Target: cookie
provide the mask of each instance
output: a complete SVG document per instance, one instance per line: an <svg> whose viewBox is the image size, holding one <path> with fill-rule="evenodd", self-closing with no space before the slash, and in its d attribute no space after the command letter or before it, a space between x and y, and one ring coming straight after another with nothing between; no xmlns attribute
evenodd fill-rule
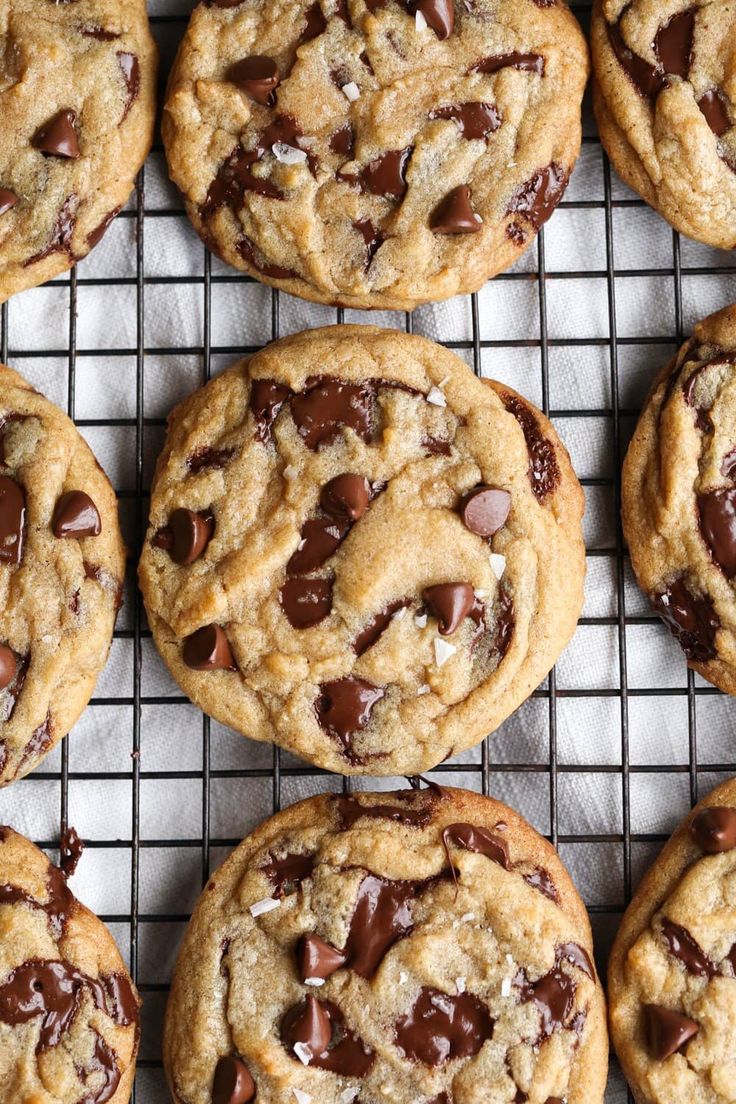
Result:
<svg viewBox="0 0 736 1104"><path fill-rule="evenodd" d="M613 1042L637 1104L690 1104L694 1101L727 1104L734 1099L733 1062L736 1033L736 779L720 785L686 817L640 885L624 917L612 951L609 966L610 1023Z"/></svg>
<svg viewBox="0 0 736 1104"><path fill-rule="evenodd" d="M116 496L98 462L70 419L10 369L0 365L0 644L0 786L29 773L70 729L87 704L109 652L116 615L121 602L125 557L118 521Z"/></svg>
<svg viewBox="0 0 736 1104"><path fill-rule="evenodd" d="M318 796L297 804L264 823L235 850L204 890L182 943L166 1015L163 1056L175 1104L243 1104L255 1098L262 1104L346 1104L357 1099L363 1104L479 1104L486 1101L540 1104L602 1104L607 1070L607 1040L603 994L593 966L590 927L585 909L554 849L511 809L480 794L434 786L429 790Z"/></svg>
<svg viewBox="0 0 736 1104"><path fill-rule="evenodd" d="M736 9L729 3L634 0L595 0L591 26L591 39L594 73L594 104L601 140L618 174L676 229L700 242L726 249L736 248L736 72L732 47L736 33Z"/></svg>
<svg viewBox="0 0 736 1104"><path fill-rule="evenodd" d="M214 0L196 5L170 79L162 130L171 175L184 195L187 211L200 237L226 262L266 283L315 302L359 308L412 309L418 304L476 290L490 277L511 265L533 240L562 197L581 147L581 98L588 76L588 52L577 22L560 0L283 0Z"/></svg>
<svg viewBox="0 0 736 1104"><path fill-rule="evenodd" d="M479 381L455 355L424 339L373 327L337 326L287 337L235 365L175 409L153 482L150 521L140 565L140 580L153 636L164 661L185 693L207 713L250 737L275 743L326 769L348 773L415 774L478 742L512 712L542 680L573 632L583 599L584 553L581 530L583 496L563 446L544 415L504 385Z"/></svg>
<svg viewBox="0 0 736 1104"><path fill-rule="evenodd" d="M680 643L691 667L724 691L736 694L736 522L736 307L730 307L697 324L692 338L684 344L674 361L661 372L644 407L625 460L622 487L623 521L636 577L654 607Z"/></svg>
<svg viewBox="0 0 736 1104"><path fill-rule="evenodd" d="M0 826L0 1082L4 1104L127 1104L131 1094L139 1035L139 999L111 934L99 919L75 898L67 884L67 875L72 874L82 846L72 829L62 839L62 868L56 867L30 841L8 828Z"/></svg>
<svg viewBox="0 0 736 1104"><path fill-rule="evenodd" d="M149 31L145 0L83 0L74 3L45 0L0 0L0 115L3 121L0 131L0 302L21 290L44 283L73 266L99 242L114 217L126 203L151 144L154 124L157 52Z"/></svg>

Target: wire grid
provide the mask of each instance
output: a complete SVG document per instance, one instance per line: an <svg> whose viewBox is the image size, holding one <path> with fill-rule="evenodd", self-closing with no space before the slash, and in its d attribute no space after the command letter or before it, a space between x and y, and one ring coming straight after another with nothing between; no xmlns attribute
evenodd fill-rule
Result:
<svg viewBox="0 0 736 1104"><path fill-rule="evenodd" d="M497 793L505 775L541 778L546 790L548 836L567 859L576 845L603 845L620 876L621 893L604 899L583 886L597 939L600 966L640 868L666 837L666 831L632 831L632 780L658 772L685 778L689 803L698 800L699 774L733 773L731 757L700 763L697 745L697 702L719 693L688 672L686 685L630 685L626 638L638 626L651 626L654 620L645 610L627 616L629 571L619 518L620 472L629 428L637 411L621 405L620 354L628 345L651 347L651 374L683 337L683 277L732 277L736 267L718 263L684 266L679 235L672 233L672 267L616 269L615 213L619 209L645 207L637 198L619 198L603 151L603 199L562 201L561 209L602 209L605 223L605 270L557 271L546 267L544 229L537 238L535 270L504 273L496 281L535 281L539 315L539 338L483 339L478 294L470 298L471 338L445 342L468 359L477 375L482 375L484 350L492 353L491 370L512 349L538 350L543 410L555 420L588 419L610 425L612 475L582 478L586 493L599 492L615 512L612 544L588 549L588 562L604 559L613 567L614 613L582 617L581 625L611 629L618 666L617 685L560 689L555 670L531 698L545 711L549 742L546 762L496 761L504 743L501 731L468 761L444 763L432 773L437 778ZM142 1104L167 1100L159 1053L159 1034L173 947L188 917L190 907L164 912L141 906L141 867L155 848L194 854L201 886L226 852L241 839L213 834L213 783L231 778L246 804L258 785L269 785L271 810L281 809L283 787L294 779L314 779L311 789L350 787L350 780L329 775L272 749L270 764L222 769L213 764L214 724L201 715L201 766L197 769L144 770L149 707L187 705L184 696L146 694L143 677L146 643L151 638L134 581L135 561L145 534L148 496L144 450L147 432L162 434L163 418L145 416L146 357L201 357L201 383L211 378L214 356L231 360L258 347L212 343L213 296L220 284L253 283L235 271L213 272L213 257L203 248L203 276L147 276L144 246L147 222L156 218L185 220L182 207L146 207L146 168L138 179L134 202L119 217L135 223L135 275L122 281L72 272L53 286L68 288L68 332L50 349L14 348L10 338L9 303L2 307L0 349L2 360L24 369L23 358L43 356L67 361L66 399L69 416L76 416L79 362L100 353L77 342L80 289L128 284L135 288L135 347L104 349L107 357L135 358L135 417L76 419L83 432L99 428L124 430L134 447L135 487L118 488L123 512L131 511L132 548L128 582L128 624L115 630L115 638L131 647L132 694L93 697L91 710L125 706L132 721L131 766L124 771L70 769L70 740L51 758L52 770L42 768L2 795L0 818L14 824L13 813L35 803L40 783L53 784L59 793L58 829L67 827L76 785L109 781L129 786L131 838L87 838L87 847L115 865L129 851L129 909L100 913L117 937L144 998L143 1040L134 1100ZM560 762L558 712L567 699L612 700L621 762ZM144 325L147 288L157 285L191 284L200 288L204 343L193 347L146 347ZM550 408L550 350L563 347L600 348L607 354L611 404L572 409ZM664 699L675 696L687 702L687 762L631 763L630 710L642 700L651 701L652 719ZM608 337L556 339L548 337L548 290L554 280L606 280ZM142 786L155 780L183 780L201 787L200 834L146 838L141 833ZM670 276L676 331L645 335L620 335L617 290L628 277ZM600 831L560 831L560 821L569 801L568 778L577 775L578 796L587 783L613 776L620 782L620 821ZM153 31L169 45L182 34L189 13L159 14L151 1ZM284 296L270 292L270 336L279 338ZM632 1100L613 1064L607 1104ZM157 926L161 935L147 965L142 962L141 942ZM415 320L409 313L395 322L411 333ZM54 852L58 839L50 836L36 842ZM584 23L589 19L589 4L573 8ZM600 146L596 134L584 137L585 148ZM679 653L669 652L672 663L684 665ZM582 863L595 864L594 849ZM345 311L337 309L335 321L343 322Z"/></svg>

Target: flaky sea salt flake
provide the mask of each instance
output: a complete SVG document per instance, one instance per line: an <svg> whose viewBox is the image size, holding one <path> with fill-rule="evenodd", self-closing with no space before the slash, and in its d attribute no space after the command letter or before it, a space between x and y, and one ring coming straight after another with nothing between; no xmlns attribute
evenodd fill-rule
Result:
<svg viewBox="0 0 736 1104"><path fill-rule="evenodd" d="M457 650L456 646L452 645L440 637L436 637L434 640L435 663L438 668L443 666Z"/></svg>
<svg viewBox="0 0 736 1104"><path fill-rule="evenodd" d="M289 165L293 165L306 162L307 156L306 152L284 143L274 143L272 147L272 151L276 159L280 162Z"/></svg>
<svg viewBox="0 0 736 1104"><path fill-rule="evenodd" d="M312 1098L309 1094L297 1088L293 1088L292 1092L298 1104L311 1104Z"/></svg>
<svg viewBox="0 0 736 1104"><path fill-rule="evenodd" d="M280 899L271 897L262 899L249 906L249 911L254 918L279 908L281 903Z"/></svg>
<svg viewBox="0 0 736 1104"><path fill-rule="evenodd" d="M436 386L432 386L429 391L426 397L426 401L429 403L443 408L447 406L447 402L446 397L440 388Z"/></svg>
<svg viewBox="0 0 736 1104"><path fill-rule="evenodd" d="M506 563L506 557L500 554L491 552L489 555L490 565L495 577L499 580L502 578L505 571Z"/></svg>
<svg viewBox="0 0 736 1104"><path fill-rule="evenodd" d="M306 1066L308 1066L313 1056L312 1052L309 1046L302 1042L298 1041L294 1043L293 1048L294 1052L300 1061Z"/></svg>
<svg viewBox="0 0 736 1104"><path fill-rule="evenodd" d="M422 32L428 30L428 24L425 17L421 11L417 10L415 14L415 23L417 32Z"/></svg>
<svg viewBox="0 0 736 1104"><path fill-rule="evenodd" d="M360 90L358 86L355 82L349 82L342 86L342 92L350 102L355 102L360 96Z"/></svg>

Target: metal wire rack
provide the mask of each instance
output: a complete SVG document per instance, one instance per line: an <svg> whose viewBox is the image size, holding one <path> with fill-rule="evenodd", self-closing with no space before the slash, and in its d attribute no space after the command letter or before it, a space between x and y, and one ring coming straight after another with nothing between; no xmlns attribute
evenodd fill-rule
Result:
<svg viewBox="0 0 736 1104"><path fill-rule="evenodd" d="M604 631L617 671L610 685L565 686L555 670L521 710L508 742L502 730L475 755L439 766L433 776L506 797L521 796L524 811L561 851L582 884L596 935L600 966L637 875L668 833L639 830L632 816L632 798L640 777L662 772L661 786L674 786L667 828L697 799L701 776L736 772L736 755L698 755L698 720L718 693L685 670L678 652L666 653L679 672L675 681L631 677L632 634L642 629L667 637L635 595L619 520L620 471L629 431L637 410L622 403L622 355L633 347L646 352L650 376L684 337L684 282L717 277L727 289L736 267L704 249L705 264L685 264L679 235L671 233L671 262L652 267L617 267L617 215L645 205L617 186L594 131L583 139L586 156L600 158L602 193L597 199L564 199L560 209L599 211L605 237L605 266L575 271L547 265L544 229L532 254L537 263L499 276L495 281L535 287L538 337L484 337L479 294L469 300L469 337L445 342L467 359L477 374L497 375L506 354L526 349L538 355L542 407L558 423L585 420L609 442L608 470L582 478L588 497L595 496L610 520L610 538L587 549L589 568L610 571L610 610L584 615L581 626ZM256 819L289 803L300 779L315 790L350 786L348 781L292 760L277 749L258 749L257 765L241 766L247 742L239 740L234 765L219 766L215 748L225 737L208 718L197 714L197 763L189 770L168 759L166 769L150 769L145 751L156 730L158 706L187 708L184 696L147 693L145 671L154 654L134 578L135 562L147 526L147 454L158 449L165 420L147 414L147 367L152 356L173 365L183 356L199 359L203 383L216 367L259 346L213 342L213 304L224 286L253 283L233 270L220 270L204 247L201 275L147 275L146 231L156 219L187 221L180 204L147 206L146 185L162 149L157 145L152 163L140 174L133 203L120 215L135 232L134 274L121 278L87 276L84 267L53 283L68 296L68 327L49 348L33 348L15 340L12 303L1 308L0 355L21 370L33 358L66 366L66 406L71 417L78 413L81 367L102 354L100 348L77 341L85 289L128 286L135 315L135 344L104 349L104 356L136 367L130 378L129 416L76 418L82 432L120 431L134 451L134 483L117 487L132 549L124 618L114 634L130 678L122 693L96 694L89 709L109 713L112 737L131 755L123 769L110 770L72 760L70 739L38 771L0 795L0 819L16 824L36 802L52 803L60 830L84 808L85 783L122 787L128 796L130 831L121 838L118 825L91 839L80 823L98 883L112 871L127 884L120 908L98 910L118 938L145 1000L142 1048L134 1100L146 1104L168 1100L159 1057L160 1028L172 954L197 892L224 854L242 838L218 831L216 789L236 785L242 802L267 806ZM550 337L547 299L556 282L585 280L605 283L608 336ZM156 286L196 288L202 320L202 344L163 347L146 345L146 298ZM564 348L599 357L607 402L568 409L553 402L553 356ZM647 335L628 332L616 303L629 280L653 277L669 281L675 322ZM561 719L569 703L603 703L610 721L608 753L576 760L562 749ZM670 699L687 712L680 725L683 754L665 756L665 762L640 762L632 743L632 711L636 712L636 731L662 716ZM184 783L196 810L197 831L175 825L149 835L143 830L146 805L156 802L156 786ZM197 883L184 893L167 893L167 912L142 889L142 875L159 852L181 869L178 884ZM588 783L612 783L613 805L596 830L575 830L574 804ZM152 24L167 59L186 25L190 5L181 0L182 13L169 14L164 0L151 0ZM270 292L270 336L281 335L284 296ZM528 721L543 732L543 754L530 754L522 734ZM614 1067L606 1104L625 1102L628 1093ZM577 726L576 740L595 746L599 736L565 714L563 727ZM395 317L395 326L421 329L421 313ZM57 833L42 832L39 844L52 852L58 845ZM590 4L573 7L585 25ZM327 320L343 322L345 312L338 310ZM595 871L602 862L607 874L596 881Z"/></svg>

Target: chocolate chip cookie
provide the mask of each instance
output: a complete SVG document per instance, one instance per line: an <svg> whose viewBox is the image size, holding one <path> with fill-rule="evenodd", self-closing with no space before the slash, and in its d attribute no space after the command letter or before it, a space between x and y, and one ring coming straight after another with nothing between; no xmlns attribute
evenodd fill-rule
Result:
<svg viewBox="0 0 736 1104"><path fill-rule="evenodd" d="M618 174L676 229L704 243L727 249L736 248L736 74L732 48L736 35L736 10L731 3L702 0L667 0L657 3L646 0L596 0L590 29L595 77L594 104L602 142Z"/></svg>
<svg viewBox="0 0 736 1104"><path fill-rule="evenodd" d="M0 301L21 290L44 283L74 265L95 246L132 191L134 179L151 146L155 112L156 50L149 32L145 0L0 0L0 277Z"/></svg>
<svg viewBox="0 0 736 1104"><path fill-rule="evenodd" d="M175 1104L286 1104L345 1104L358 1100L363 1104L479 1104L486 1101L543 1104L602 1104L607 1068L607 1040L603 994L593 965L590 929L585 909L554 849L510 808L478 794L433 786L430 790L317 796L276 815L245 840L211 879L197 905L180 952L167 1011L163 1054Z"/></svg>
<svg viewBox="0 0 736 1104"><path fill-rule="evenodd" d="M69 418L8 367L0 366L0 649L0 786L26 775L71 728L86 705L107 658L122 591L125 557L118 521L116 496L99 464Z"/></svg>
<svg viewBox="0 0 736 1104"><path fill-rule="evenodd" d="M675 360L660 373L643 410L626 457L623 472L623 521L636 577L655 608L679 642L691 667L724 691L736 694L736 440L736 307L730 307L697 324L692 338L684 344Z"/></svg>
<svg viewBox="0 0 736 1104"><path fill-rule="evenodd" d="M373 327L339 326L293 335L236 364L174 410L152 487L150 525L140 564L140 579L155 643L182 690L206 712L252 738L275 742L314 764L343 773L415 774L476 743L501 723L542 680L574 631L582 600L584 550L581 533L582 492L557 434L540 412L505 386L478 380L454 354L424 339Z"/></svg>
<svg viewBox="0 0 736 1104"><path fill-rule="evenodd" d="M477 290L488 278L511 265L534 238L563 195L581 145L581 99L588 74L588 53L578 25L563 0L285 0L276 7L268 0L213 0L196 6L171 76L162 129L171 175L183 193L190 218L201 237L222 259L264 282L315 302L362 308L411 309L421 303Z"/></svg>
<svg viewBox="0 0 736 1104"><path fill-rule="evenodd" d="M76 899L67 885L67 876L73 871L80 847L73 829L62 839L62 869L55 866L32 843L9 828L0 826L0 1082L4 1104L127 1104L131 1093L139 1033L139 999L112 936L102 922Z"/></svg>
<svg viewBox="0 0 736 1104"><path fill-rule="evenodd" d="M681 824L641 884L624 917L610 958L609 987L612 1040L638 1104L692 1104L695 1100L726 1104L734 1099L734 1053L736 1041L736 781L730 780L713 791Z"/></svg>

